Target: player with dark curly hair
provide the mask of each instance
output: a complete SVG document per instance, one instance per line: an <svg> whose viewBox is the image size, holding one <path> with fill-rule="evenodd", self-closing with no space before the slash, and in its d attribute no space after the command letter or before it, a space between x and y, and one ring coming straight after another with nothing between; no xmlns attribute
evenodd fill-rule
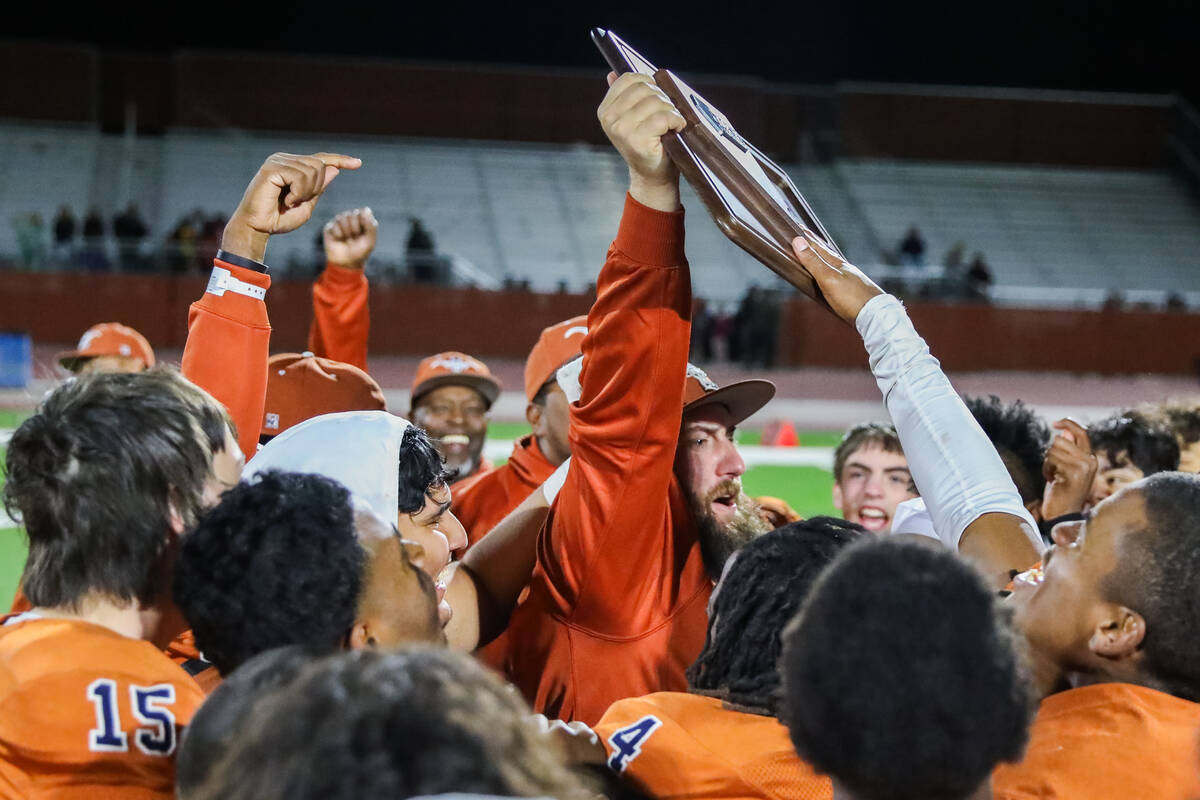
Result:
<svg viewBox="0 0 1200 800"><path fill-rule="evenodd" d="M308 668L285 689L260 702L260 713L229 742L227 754L193 796L199 800L339 800L343 798L399 798L453 793L585 800L593 795L527 719L529 708L501 681L467 655L420 646L409 646L396 652L362 651L331 656Z"/></svg>
<svg viewBox="0 0 1200 800"><path fill-rule="evenodd" d="M1173 431L1180 449L1180 460L1179 469L1186 472L1200 473L1200 403L1195 399L1181 399L1168 400L1158 404L1145 407L1143 411L1149 418L1164 425Z"/></svg>
<svg viewBox="0 0 1200 800"><path fill-rule="evenodd" d="M1043 472L1043 464L1051 436L1050 428L1036 412L1019 400L1007 403L994 395L976 397L964 396L964 403L996 449L1009 473L1026 507L1037 517L1042 502L1046 481Z"/></svg>
<svg viewBox="0 0 1200 800"><path fill-rule="evenodd" d="M836 800L961 800L987 796L988 778L997 762L1019 760L1026 744L1034 700L1028 670L1008 618L980 575L952 552L923 542L885 540L868 542L847 550L817 581L794 622L786 629L781 667L786 696L782 712L798 754L833 779Z"/></svg>
<svg viewBox="0 0 1200 800"><path fill-rule="evenodd" d="M625 786L655 798L684 796L790 798L828 797L830 783L794 755L786 730L776 718L780 685L778 667L783 629L802 603L817 577L846 546L868 535L861 526L831 517L818 517L781 527L746 544L731 557L711 600L705 648L688 670L688 693L662 692L615 702L595 728L605 745L609 768L621 775Z"/></svg>
<svg viewBox="0 0 1200 800"><path fill-rule="evenodd" d="M1126 411L1092 424L1088 428L1088 437L1099 464L1087 506L1092 507L1121 488L1149 475L1179 469L1180 450L1173 433L1162 424L1136 411Z"/></svg>
<svg viewBox="0 0 1200 800"><path fill-rule="evenodd" d="M386 646L409 640L444 642L433 582L412 561L422 557L419 545L401 540L395 529L367 510L355 511L348 489L320 475L266 471L229 491L185 539L176 566L175 597L192 627L198 648L224 677L261 651L296 643L323 652L345 647Z"/></svg>

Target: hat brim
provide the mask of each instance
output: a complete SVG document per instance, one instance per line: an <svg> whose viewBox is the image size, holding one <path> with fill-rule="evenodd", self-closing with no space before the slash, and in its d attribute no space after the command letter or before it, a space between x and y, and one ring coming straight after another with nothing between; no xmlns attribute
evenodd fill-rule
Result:
<svg viewBox="0 0 1200 800"><path fill-rule="evenodd" d="M78 351L65 351L56 355L57 362L65 369L70 372L75 372L80 365L96 356L82 354Z"/></svg>
<svg viewBox="0 0 1200 800"><path fill-rule="evenodd" d="M770 381L758 379L751 379L730 384L705 395L685 405L683 409L684 414L709 405L718 404L725 406L731 415L731 423L735 425L744 421L765 406L776 395L776 386Z"/></svg>
<svg viewBox="0 0 1200 800"><path fill-rule="evenodd" d="M412 394L410 404L415 406L419 399L433 390L443 386L454 385L466 386L479 392L484 398L489 409L499 396L501 389L500 385L495 380L476 375L454 374L446 374L428 378L415 388Z"/></svg>

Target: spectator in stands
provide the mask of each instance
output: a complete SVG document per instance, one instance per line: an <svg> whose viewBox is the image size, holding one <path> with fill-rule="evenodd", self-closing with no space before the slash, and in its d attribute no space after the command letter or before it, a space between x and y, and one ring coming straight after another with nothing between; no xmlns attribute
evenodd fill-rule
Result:
<svg viewBox="0 0 1200 800"><path fill-rule="evenodd" d="M1195 400L1180 399L1166 402L1145 409L1145 414L1152 420L1169 428L1174 434L1180 450L1180 460L1178 469L1185 472L1200 473L1200 404Z"/></svg>
<svg viewBox="0 0 1200 800"><path fill-rule="evenodd" d="M834 780L834 800L967 800L990 797L989 776L997 763L1019 760L1028 740L1034 697L1019 639L986 583L972 568L947 551L922 543L880 539L848 549L816 582L795 621L786 629L781 667L785 695L782 712L798 754Z"/></svg>
<svg viewBox="0 0 1200 800"><path fill-rule="evenodd" d="M53 234L54 238L54 249L53 254L56 261L65 263L70 261L74 254L76 226L76 220L72 211L68 205L62 205L59 210L54 222Z"/></svg>
<svg viewBox="0 0 1200 800"><path fill-rule="evenodd" d="M201 263L198 259L197 241L199 233L194 220L194 215L189 215L181 219L168 237L169 252L168 266L171 271L180 274L188 274L200 268Z"/></svg>
<svg viewBox="0 0 1200 800"><path fill-rule="evenodd" d="M136 204L131 202L124 211L113 218L113 233L117 241L120 269L127 271L139 272L145 270L145 261L141 252L141 245L149 230L141 217Z"/></svg>
<svg viewBox="0 0 1200 800"><path fill-rule="evenodd" d="M1025 506L1035 518L1039 517L1046 486L1043 465L1051 437L1050 429L1038 414L1019 400L1007 404L994 394L986 397L964 397L964 403L996 449L1015 485Z"/></svg>
<svg viewBox="0 0 1200 800"><path fill-rule="evenodd" d="M20 214L13 219L13 226L20 254L22 268L33 270L41 269L45 265L46 249L44 224L41 215L37 213Z"/></svg>
<svg viewBox="0 0 1200 800"><path fill-rule="evenodd" d="M993 282L993 276L981 252L976 252L966 274L968 292L970 299L986 303L989 299L989 289Z"/></svg>
<svg viewBox="0 0 1200 800"><path fill-rule="evenodd" d="M953 279L960 275L963 271L965 266L966 248L966 243L959 239L946 253L943 262L946 278Z"/></svg>
<svg viewBox="0 0 1200 800"><path fill-rule="evenodd" d="M93 325L81 337L75 350L59 353L56 358L60 365L72 373L79 375L106 372L138 372L152 367L156 364L154 353L147 340L137 330L115 322Z"/></svg>
<svg viewBox="0 0 1200 800"><path fill-rule="evenodd" d="M899 260L902 265L915 266L924 266L925 260L926 244L916 225L909 229L899 245Z"/></svg>
<svg viewBox="0 0 1200 800"><path fill-rule="evenodd" d="M98 207L91 206L84 220L82 228L83 248L81 259L84 268L90 271L104 271L109 269L110 265L105 246L105 224Z"/></svg>
<svg viewBox="0 0 1200 800"><path fill-rule="evenodd" d="M1164 307L1166 311L1174 313L1182 313L1188 310L1185 297L1179 291L1170 291L1166 297Z"/></svg>
<svg viewBox="0 0 1200 800"><path fill-rule="evenodd" d="M331 656L302 671L298 678L260 703L261 712L228 743L227 754L193 796L199 800L333 800L374 797L403 798L451 793L586 800L593 795L526 718L530 710L497 678L466 655L415 646L391 653L365 651Z"/></svg>
<svg viewBox="0 0 1200 800"><path fill-rule="evenodd" d="M890 529L897 505L917 495L899 439L891 424L868 422L853 426L845 435L834 452L834 469L833 504L842 514L843 518L876 533L887 533Z"/></svg>
<svg viewBox="0 0 1200 800"><path fill-rule="evenodd" d="M418 542L402 540L394 527L364 506L354 509L349 491L336 481L317 475L267 470L225 493L217 506L206 513L184 541L175 569L174 596L192 629L198 650L225 677L260 652L287 645L301 645L315 652L332 652L340 648L391 647L408 640L445 644L439 597L432 579L421 569L426 555Z"/></svg>
<svg viewBox="0 0 1200 800"><path fill-rule="evenodd" d="M317 657L312 651L298 644L265 651L247 661L217 687L208 697L192 719L181 740L177 760L176 779L177 797L181 800L192 798L228 751L228 746L238 732L250 726L262 711L264 705L274 691L291 683Z"/></svg>
<svg viewBox="0 0 1200 800"><path fill-rule="evenodd" d="M1138 412L1126 411L1088 426L1088 438L1098 461L1098 467L1094 483L1088 499L1088 507L1092 507L1122 488L1150 475L1179 468L1180 448L1170 429Z"/></svg>
<svg viewBox="0 0 1200 800"><path fill-rule="evenodd" d="M422 220L414 216L409 218L410 228L406 243L406 261L409 272L413 281L421 283L430 283L439 282L440 278L436 256L436 247L432 234L424 225Z"/></svg>
<svg viewBox="0 0 1200 800"><path fill-rule="evenodd" d="M240 478L240 455L223 409L209 396L171 370L161 368L140 373L91 375L61 384L17 430L6 447L5 507L26 530L30 550L21 582L31 609L0 621L0 783L18 797L113 795L172 798L177 729L185 727L203 698L198 686L147 639L163 645L177 632L169 626L171 565L181 537L200 512Z"/></svg>
<svg viewBox="0 0 1200 800"><path fill-rule="evenodd" d="M411 401L409 416L415 424L425 429L434 440L450 472L452 484L488 471L493 467L482 455L486 440L489 410L501 392L501 385L484 363L469 355L451 351L437 354L426 358L419 363L410 393Z"/></svg>
<svg viewBox="0 0 1200 800"><path fill-rule="evenodd" d="M722 797L801 798L830 796L829 780L795 757L786 728L776 719L781 701L779 663L784 628L799 609L815 580L840 552L866 534L859 526L824 516L774 529L746 545L731 558L711 598L705 647L688 671L688 692L661 692L618 701L609 708L595 728L606 749L607 763L631 788L649 797Z"/></svg>

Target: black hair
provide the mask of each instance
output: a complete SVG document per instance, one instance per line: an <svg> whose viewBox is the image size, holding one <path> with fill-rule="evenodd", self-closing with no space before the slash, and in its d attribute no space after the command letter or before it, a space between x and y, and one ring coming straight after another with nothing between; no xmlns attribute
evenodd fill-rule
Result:
<svg viewBox="0 0 1200 800"><path fill-rule="evenodd" d="M858 524L824 516L788 524L742 545L722 579L711 607L705 646L687 673L689 688L696 693L718 697L737 708L773 716L778 703L779 681L778 665L782 632L805 598L817 576L843 548L867 534Z"/></svg>
<svg viewBox="0 0 1200 800"><path fill-rule="evenodd" d="M1180 441L1190 444L1200 440L1200 404L1194 399L1190 401L1181 399L1166 401L1150 409L1148 415L1160 421L1172 430Z"/></svg>
<svg viewBox="0 0 1200 800"><path fill-rule="evenodd" d="M1028 666L1004 610L980 575L952 552L924 542L870 539L847 549L817 581L796 619L785 630L782 666L785 698L782 714L798 753L819 771L830 775L861 800L955 800L968 797L986 780L997 762L1018 760L1024 749L1034 705Z"/></svg>
<svg viewBox="0 0 1200 800"><path fill-rule="evenodd" d="M846 461L853 453L864 447L878 447L889 453L904 454L897 432L891 423L865 422L856 425L849 429L835 449L834 458L834 483L840 482Z"/></svg>
<svg viewBox="0 0 1200 800"><path fill-rule="evenodd" d="M1128 462L1140 469L1144 476L1178 469L1180 456L1179 445L1172 431L1148 418L1139 412L1127 411L1100 421L1089 426L1088 435L1093 450L1103 452L1111 464L1116 465Z"/></svg>
<svg viewBox="0 0 1200 800"><path fill-rule="evenodd" d="M276 689L286 686L307 666L313 662L316 655L309 649L298 644L266 651L250 659L224 680L206 699L186 727L176 759L176 789L178 799L185 800L198 790L217 763L223 758L233 736L257 716L263 699Z"/></svg>
<svg viewBox="0 0 1200 800"><path fill-rule="evenodd" d="M195 529L185 537L175 567L174 592L176 601L194 632L197 647L224 677L262 650L300 643L314 649L333 650L340 646L354 623L368 557L357 539L349 492L341 484L319 475L268 471L224 493L219 504L200 519Z"/></svg>
<svg viewBox="0 0 1200 800"><path fill-rule="evenodd" d="M415 514L423 508L429 492L446 483L450 474L445 468L443 459L436 449L428 434L422 428L410 424L404 431L401 440L398 481L398 511L409 514Z"/></svg>
<svg viewBox="0 0 1200 800"><path fill-rule="evenodd" d="M1046 480L1042 470L1046 452L1052 437L1049 426L1029 407L1019 400L1007 404L994 394L984 397L963 397L964 403L996 449L1009 472L1024 503L1043 498Z"/></svg>
<svg viewBox="0 0 1200 800"><path fill-rule="evenodd" d="M107 373L72 378L54 390L12 436L6 454L4 505L10 515L22 523L29 539L29 553L22 579L22 588L33 606L76 608L88 593L98 593L120 603L152 602L151 573L168 540L172 515L176 513L187 526L202 509L205 489L211 474L214 432L221 431L220 444L224 447L225 412L213 398L169 368L159 367L136 373Z"/></svg>
<svg viewBox="0 0 1200 800"><path fill-rule="evenodd" d="M497 677L466 654L411 645L394 652L367 650L342 653L314 663L284 690L262 703L253 723L237 734L225 757L196 797L229 800L334 800L370 797L397 798L454 793L508 796L583 798L591 794L552 748L548 749L526 717L530 712L526 704Z"/></svg>
<svg viewBox="0 0 1200 800"><path fill-rule="evenodd" d="M1195 528L1200 512L1200 476L1188 473L1164 472L1138 483L1137 488L1145 502L1146 531L1127 535L1115 569L1105 581L1107 593L1111 599L1139 613L1145 619L1145 633L1142 645L1144 673L1170 693L1194 702L1200 702L1200 539Z"/></svg>

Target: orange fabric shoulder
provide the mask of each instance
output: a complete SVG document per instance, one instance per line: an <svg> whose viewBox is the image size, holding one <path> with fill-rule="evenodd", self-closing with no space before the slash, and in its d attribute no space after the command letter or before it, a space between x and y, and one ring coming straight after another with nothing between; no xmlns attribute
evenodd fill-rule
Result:
<svg viewBox="0 0 1200 800"><path fill-rule="evenodd" d="M1157 800L1195 800L1200 797L1200 705L1144 687L1121 683L1104 683L1073 689L1047 697L1040 705L1022 762L998 767L993 774L993 794L996 800L1014 800L1050 798L1086 798L1090 800L1129 800L1133 798L1153 798Z"/></svg>
<svg viewBox="0 0 1200 800"><path fill-rule="evenodd" d="M107 629L80 621L17 617L0 628L0 796L90 800L109 798L173 798L174 789L174 756L181 733L205 697L193 680L150 643L125 637Z"/></svg>
<svg viewBox="0 0 1200 800"><path fill-rule="evenodd" d="M777 719L728 709L718 699L684 693L664 692L615 702L595 727L610 757L607 765L640 791L654 798L770 798L774 800L832 800L832 781L818 774L795 754L786 729Z"/></svg>

